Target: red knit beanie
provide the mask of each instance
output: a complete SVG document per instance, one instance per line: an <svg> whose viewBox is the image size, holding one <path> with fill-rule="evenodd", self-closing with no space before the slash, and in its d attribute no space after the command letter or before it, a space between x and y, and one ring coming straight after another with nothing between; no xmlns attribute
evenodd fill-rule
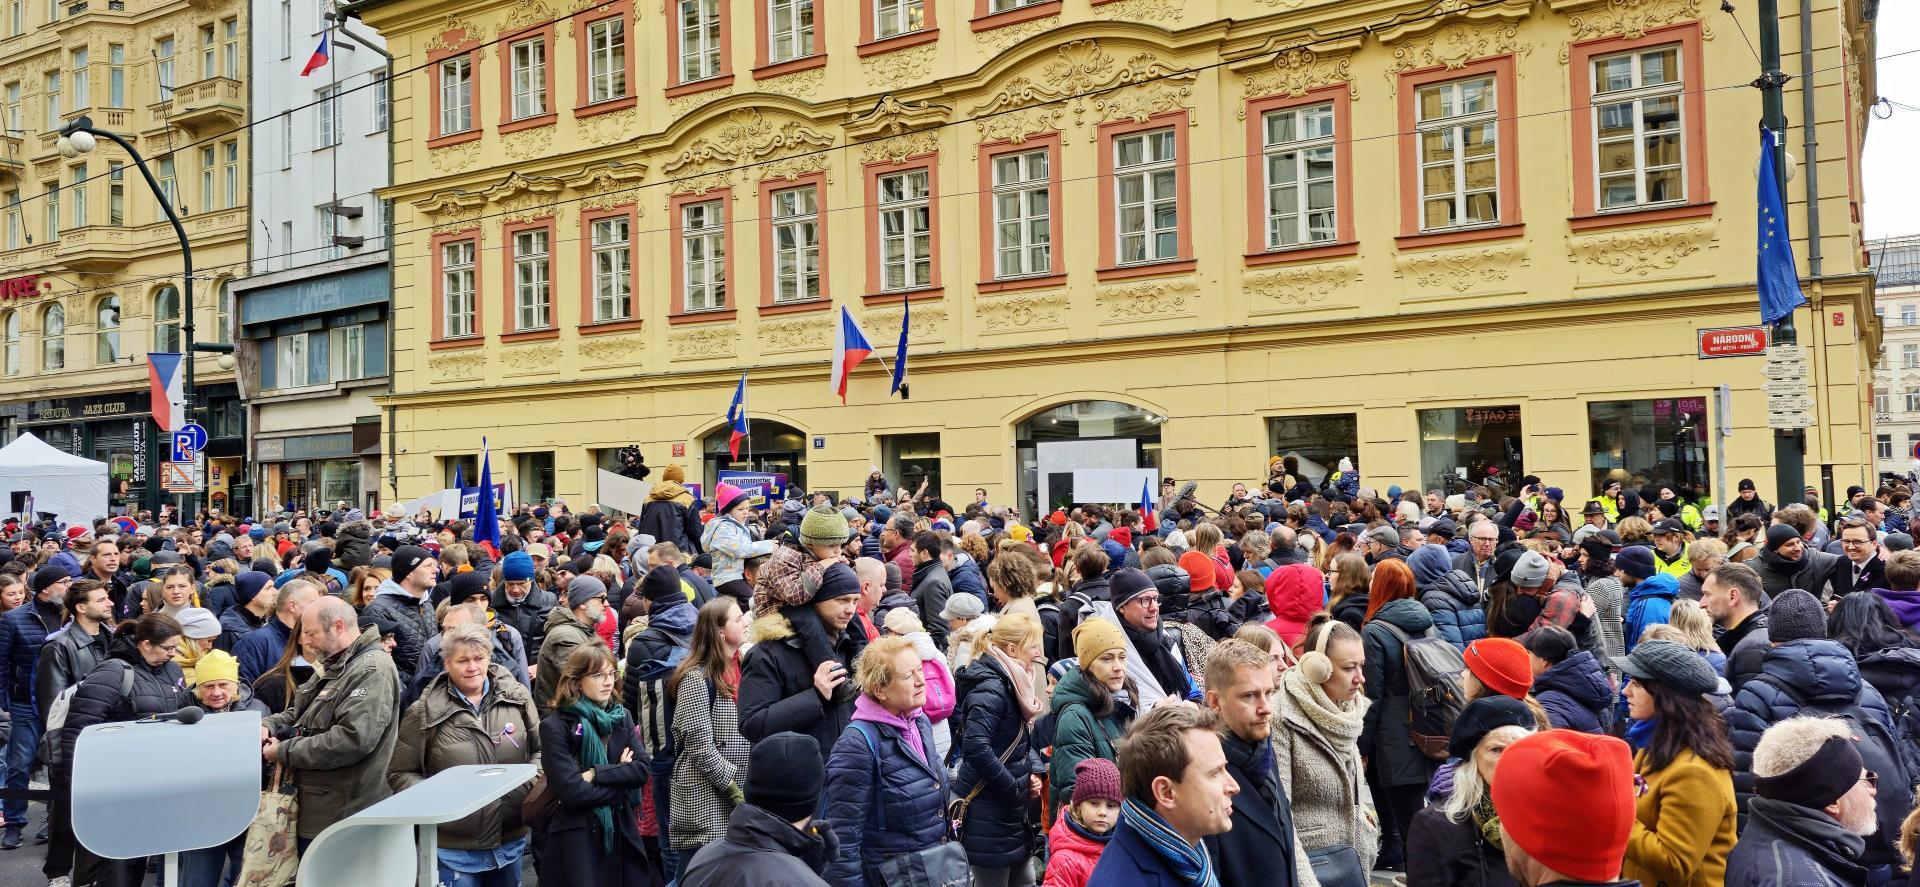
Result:
<svg viewBox="0 0 1920 887"><path fill-rule="evenodd" d="M1466 667L1481 683L1494 692L1524 701L1532 684L1530 661L1525 646L1509 638L1484 638L1472 642L1467 646L1464 656Z"/></svg>
<svg viewBox="0 0 1920 887"><path fill-rule="evenodd" d="M1071 803L1076 805L1085 801L1103 799L1119 804L1123 802L1120 775L1114 762L1098 757L1085 759L1076 765L1074 790L1071 797Z"/></svg>
<svg viewBox="0 0 1920 887"><path fill-rule="evenodd" d="M1189 575L1192 594L1214 589L1217 576L1212 560L1198 551L1190 550L1181 555L1178 560L1178 566Z"/></svg>
<svg viewBox="0 0 1920 887"><path fill-rule="evenodd" d="M1556 729L1527 736L1507 748L1497 763L1490 795L1503 830L1514 845L1551 870L1580 881L1607 882L1619 877L1635 814L1635 784L1630 752L1625 741L1608 736ZM1568 829L1567 800L1579 798L1579 828Z"/></svg>

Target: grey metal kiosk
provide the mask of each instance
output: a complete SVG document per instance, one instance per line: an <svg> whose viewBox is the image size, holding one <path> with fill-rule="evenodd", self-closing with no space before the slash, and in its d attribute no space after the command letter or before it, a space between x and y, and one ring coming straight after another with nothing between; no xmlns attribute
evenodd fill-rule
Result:
<svg viewBox="0 0 1920 887"><path fill-rule="evenodd" d="M165 884L178 884L178 853L221 845L245 832L257 812L261 795L260 717L255 711L207 715L194 725L171 722L122 722L98 724L85 728L76 741L72 785L72 817L75 840L102 858L125 859L164 855ZM154 815L176 809L182 797L194 798L194 816ZM166 766L124 767L128 761L167 762Z"/></svg>
<svg viewBox="0 0 1920 887"><path fill-rule="evenodd" d="M351 885L355 887L433 887L437 882L437 825L462 819L534 778L538 769L532 764L509 765L467 765L450 768L327 828L310 844L300 860L298 884Z"/></svg>

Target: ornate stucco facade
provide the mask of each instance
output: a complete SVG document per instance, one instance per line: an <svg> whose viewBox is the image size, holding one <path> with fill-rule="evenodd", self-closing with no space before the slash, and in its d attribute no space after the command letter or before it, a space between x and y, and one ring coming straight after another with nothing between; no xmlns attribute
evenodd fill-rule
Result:
<svg viewBox="0 0 1920 887"><path fill-rule="evenodd" d="M580 3L372 0L357 10L390 41L395 78L394 394L386 399L388 495L404 499L441 489L489 435L496 472L522 484L518 497L598 498L595 468L627 442L709 484L726 461L723 415L744 369L760 467L802 473L809 489L857 491L869 468L949 478L947 498L1036 501L1047 482L1047 441L1132 438L1135 465L1201 481L1203 501L1262 474L1270 454L1293 451L1325 463L1349 454L1373 485L1436 486L1443 475L1517 466L1576 492L1607 472L1707 482L1714 388L1733 387L1728 478L1752 475L1774 499L1759 358L1698 359L1696 330L1754 323L1755 62L1730 20L1703 0L1522 0L1480 4L1286 0L820 3L808 22L760 0ZM1858 161L1873 84L1871 25L1853 0L1813 3L1823 271L1799 316L1818 422L1808 435L1808 478L1830 465L1842 485L1871 472L1867 381L1878 328L1860 250ZM841 305L888 361L909 308L911 401L887 397L887 371L871 360L854 375L843 407L827 375ZM1806 269L1804 177L1790 183L1788 215ZM1783 21L1787 70L1798 68L1797 20ZM1798 79L1786 95L1799 147ZM607 48L615 19L626 38L618 60Z"/></svg>
<svg viewBox="0 0 1920 887"><path fill-rule="evenodd" d="M103 138L91 154L63 158L57 147L59 126L80 116L132 140L175 203L193 247L195 335L204 342L229 339L227 282L246 274L248 210L248 65L250 30L246 5L238 0L92 0L57 3L8 1L0 5L0 179L0 299L0 433L32 432L65 450L110 463L113 507L152 507L163 501L155 467L160 444L149 416L147 352L182 350L181 250L157 200L124 151ZM196 363L199 418L211 433L207 480L214 501L225 506L241 489L244 423L232 374L205 354Z"/></svg>

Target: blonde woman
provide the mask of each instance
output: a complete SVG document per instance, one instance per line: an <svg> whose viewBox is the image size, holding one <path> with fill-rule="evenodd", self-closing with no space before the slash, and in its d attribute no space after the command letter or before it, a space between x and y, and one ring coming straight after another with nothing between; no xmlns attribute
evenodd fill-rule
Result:
<svg viewBox="0 0 1920 887"><path fill-rule="evenodd" d="M1674 601L1667 624L1674 632L1661 635L1667 638L1679 642L1700 654L1714 669L1717 675L1725 676L1727 660L1713 635L1713 619L1696 600L1681 599Z"/></svg>
<svg viewBox="0 0 1920 887"><path fill-rule="evenodd" d="M1027 816L1031 800L1039 796L1042 781L1034 769L1032 721L1045 710L1046 702L1034 688L1029 666L1041 654L1042 636L1040 622L1024 613L1003 615L988 635L985 653L955 676L958 693L965 701L960 721L965 726L959 738L960 760L954 788L955 795L970 800L959 832L977 884L1029 887L1033 884L1029 860L1033 853L1033 824Z"/></svg>
<svg viewBox="0 0 1920 887"><path fill-rule="evenodd" d="M934 752L931 724L922 712L926 685L921 659L909 640L890 635L868 644L857 665L854 681L860 689L851 724L835 743L827 759L823 799L825 818L839 838L840 853L824 872L825 880L841 887L880 887L879 865L890 858L931 848L946 840L948 828L944 808L948 790L946 770Z"/></svg>

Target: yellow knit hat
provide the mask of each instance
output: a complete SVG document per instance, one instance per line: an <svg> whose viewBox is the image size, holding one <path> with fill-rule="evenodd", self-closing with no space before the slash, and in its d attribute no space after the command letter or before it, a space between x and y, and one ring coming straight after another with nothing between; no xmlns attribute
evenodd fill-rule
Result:
<svg viewBox="0 0 1920 887"><path fill-rule="evenodd" d="M239 665L236 658L226 651L216 649L203 654L195 665L195 684L203 684L215 681L227 681L239 684Z"/></svg>
<svg viewBox="0 0 1920 887"><path fill-rule="evenodd" d="M1118 626L1104 618L1094 617L1082 622L1073 632L1073 647L1077 659L1083 669L1105 652L1112 649L1125 649L1126 641Z"/></svg>

